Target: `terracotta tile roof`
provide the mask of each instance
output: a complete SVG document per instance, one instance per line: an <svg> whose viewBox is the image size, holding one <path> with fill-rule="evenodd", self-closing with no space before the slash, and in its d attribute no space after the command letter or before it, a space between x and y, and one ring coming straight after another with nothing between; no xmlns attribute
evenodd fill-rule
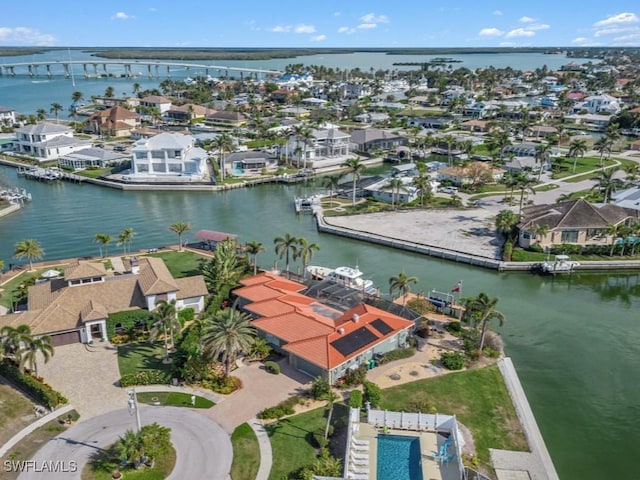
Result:
<svg viewBox="0 0 640 480"><path fill-rule="evenodd" d="M64 279L67 281L85 279L95 277L104 277L107 273L103 263L99 262L78 262L77 264L66 268L64 272Z"/></svg>
<svg viewBox="0 0 640 480"><path fill-rule="evenodd" d="M266 317L257 319L252 322L253 326L259 329L269 333L287 342L295 342L317 336L322 335L326 336L334 331L334 328L319 321L311 316L304 315L298 312L294 312L272 317Z"/></svg>
<svg viewBox="0 0 640 480"><path fill-rule="evenodd" d="M204 278L201 274L197 276L193 276L175 279L174 281L178 288L177 299L184 299L208 295L208 291L205 282Z"/></svg>
<svg viewBox="0 0 640 480"><path fill-rule="evenodd" d="M145 257L140 259L140 272L138 276L141 290L144 295L160 294L177 291L179 288L162 259L154 257Z"/></svg>

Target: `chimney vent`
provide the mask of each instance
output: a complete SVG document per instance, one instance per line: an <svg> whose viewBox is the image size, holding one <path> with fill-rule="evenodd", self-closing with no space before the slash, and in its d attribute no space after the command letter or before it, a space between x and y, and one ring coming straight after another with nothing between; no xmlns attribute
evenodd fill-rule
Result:
<svg viewBox="0 0 640 480"><path fill-rule="evenodd" d="M343 334L345 330L343 329L345 328L339 328L338 331L339 334Z"/></svg>
<svg viewBox="0 0 640 480"><path fill-rule="evenodd" d="M359 321L359 315L354 313L352 317L353 322L356 323Z"/></svg>

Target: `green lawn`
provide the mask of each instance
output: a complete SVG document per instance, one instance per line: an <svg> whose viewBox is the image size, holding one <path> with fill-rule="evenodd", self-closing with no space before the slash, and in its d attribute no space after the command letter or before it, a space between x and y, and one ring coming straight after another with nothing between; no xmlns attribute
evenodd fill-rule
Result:
<svg viewBox="0 0 640 480"><path fill-rule="evenodd" d="M158 404L162 406L174 406L194 408L202 408L207 409L212 407L216 404L209 399L195 395L195 407L191 402L191 395L186 393L176 392L137 392L137 398L139 402L149 404Z"/></svg>
<svg viewBox="0 0 640 480"><path fill-rule="evenodd" d="M201 259L208 259L208 257L189 251L184 251L180 252L172 250L147 255L153 257L162 258L173 277L178 278L186 277L200 274L199 263Z"/></svg>
<svg viewBox="0 0 640 480"><path fill-rule="evenodd" d="M32 403L10 386L4 384L0 384L0 444L4 444L7 441L15 434L36 419L35 417Z"/></svg>
<svg viewBox="0 0 640 480"><path fill-rule="evenodd" d="M529 448L510 397L497 366L485 367L487 368L469 370L414 382L383 390L381 408L396 411L417 411L424 405L433 405L440 413L455 414L459 421L469 428L473 436L478 458L482 464L489 465L489 448L525 451Z"/></svg>
<svg viewBox="0 0 640 480"><path fill-rule="evenodd" d="M107 175L111 173L112 168L103 168L101 169L87 169L73 172L73 173L83 177L92 178L98 178L103 175Z"/></svg>
<svg viewBox="0 0 640 480"><path fill-rule="evenodd" d="M577 159L576 168L575 173L573 170L573 166L574 158L563 158L561 163L559 165L560 171L553 172L553 179L561 179L569 176L581 174L595 170L601 167L600 161L600 157L582 157ZM604 163L605 167L611 166L616 164L615 160L605 158ZM574 179L569 181L575 181Z"/></svg>
<svg viewBox="0 0 640 480"><path fill-rule="evenodd" d="M315 430L326 425L325 416L327 412L323 407L314 410L290 417L265 426L270 439L273 453L273 464L268 480L280 480L287 478L289 474L302 466L312 463L316 457L317 452L312 443L312 435Z"/></svg>
<svg viewBox="0 0 640 480"><path fill-rule="evenodd" d="M43 272L52 269L63 271L66 265L36 269L32 272L25 271L28 269L28 263L25 270L1 286L0 300L0 304L10 308L12 301L12 292L18 288L20 284L31 278L35 279L40 277Z"/></svg>
<svg viewBox="0 0 640 480"><path fill-rule="evenodd" d="M173 364L165 364L161 361L165 358L165 351L163 342L158 342L153 344L144 342L133 343L118 346L118 362L120 374L122 376L135 373L146 370L159 370L164 372L166 377L166 382L169 383L173 366Z"/></svg>
<svg viewBox="0 0 640 480"><path fill-rule="evenodd" d="M514 247L512 256L512 260L517 262L522 261L540 262L549 260L553 260L554 255L548 255L545 253L529 251L518 247ZM634 260L638 260L640 255L630 256L632 255L619 256L618 253L614 253L614 256L604 255L586 255L572 254L570 259L578 261L603 261ZM619 247L616 247L615 252L619 251Z"/></svg>
<svg viewBox="0 0 640 480"><path fill-rule="evenodd" d="M252 428L246 422L235 429L231 437L231 441L233 446L233 461L231 469L231 476L232 480L255 480L260 464L260 451L257 438Z"/></svg>

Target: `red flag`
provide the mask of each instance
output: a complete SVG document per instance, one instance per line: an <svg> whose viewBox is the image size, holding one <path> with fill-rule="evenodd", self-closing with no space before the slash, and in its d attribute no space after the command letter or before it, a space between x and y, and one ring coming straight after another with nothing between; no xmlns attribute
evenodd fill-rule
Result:
<svg viewBox="0 0 640 480"><path fill-rule="evenodd" d="M461 282L462 281L458 282L457 283L451 291L453 293L460 292L461 288Z"/></svg>

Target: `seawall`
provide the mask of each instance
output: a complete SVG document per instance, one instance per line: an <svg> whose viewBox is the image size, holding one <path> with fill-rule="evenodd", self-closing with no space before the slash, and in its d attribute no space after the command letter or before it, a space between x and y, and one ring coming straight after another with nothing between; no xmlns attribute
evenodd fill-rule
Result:
<svg viewBox="0 0 640 480"><path fill-rule="evenodd" d="M7 207L0 210L0 218L15 212L19 210L22 207L18 204L12 204Z"/></svg>

